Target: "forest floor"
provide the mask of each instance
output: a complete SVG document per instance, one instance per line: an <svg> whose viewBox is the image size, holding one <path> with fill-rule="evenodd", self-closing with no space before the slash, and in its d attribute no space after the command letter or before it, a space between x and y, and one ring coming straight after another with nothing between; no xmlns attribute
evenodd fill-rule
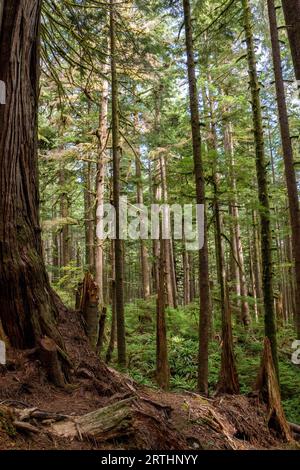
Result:
<svg viewBox="0 0 300 470"><path fill-rule="evenodd" d="M189 391L195 392L197 384L198 326L198 318L199 312L198 301L177 309L167 309L167 321L169 360L171 373L170 384L170 389L175 392ZM147 302L140 300L126 306L127 351L128 357L128 372L136 382L156 389L155 376L155 299L151 299ZM239 377L241 394L245 395L252 391L258 372L262 354L264 329L263 320L263 315L261 315L258 322L253 321L247 331L237 320L237 313L233 310L233 331L234 349ZM285 325L279 322L277 331L281 394L284 410L289 421L300 424L300 366L292 363L292 344L295 339L293 325ZM219 318L218 305L215 303L213 326L211 336L209 355L209 386L210 396L214 394L219 377L221 350L221 326ZM117 367L115 355L113 365Z"/></svg>
<svg viewBox="0 0 300 470"><path fill-rule="evenodd" d="M202 449L277 449L296 448L296 444L282 442L266 425L266 411L254 394L205 398L191 391L176 391L168 393L136 382L131 377L106 366L91 352L85 338L79 314L65 310L61 315L60 330L65 340L66 348L73 364L72 385L66 390L55 387L49 383L35 351L17 351L9 350L7 365L0 369L0 450L31 449L153 449L157 450ZM124 404L125 418L121 418L114 429L112 424L103 435L82 434L78 428L72 438L56 431L62 421L75 422L77 418L99 409L109 410L117 404Z"/></svg>

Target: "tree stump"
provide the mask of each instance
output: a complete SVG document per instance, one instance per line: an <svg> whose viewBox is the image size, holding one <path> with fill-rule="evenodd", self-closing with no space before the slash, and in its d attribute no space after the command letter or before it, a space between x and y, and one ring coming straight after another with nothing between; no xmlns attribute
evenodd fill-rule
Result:
<svg viewBox="0 0 300 470"><path fill-rule="evenodd" d="M66 387L66 380L61 368L61 364L58 357L58 351L56 343L51 339L45 336L40 341L40 360L46 371L49 379L52 383L59 387L64 388Z"/></svg>
<svg viewBox="0 0 300 470"><path fill-rule="evenodd" d="M292 438L290 427L287 421L282 407L281 400L280 390L272 357L271 345L269 339L265 337L264 342L264 347L260 369L255 386L255 390L258 394L261 401L267 405L267 423L269 428L276 432L277 436L281 438L285 441L290 441Z"/></svg>

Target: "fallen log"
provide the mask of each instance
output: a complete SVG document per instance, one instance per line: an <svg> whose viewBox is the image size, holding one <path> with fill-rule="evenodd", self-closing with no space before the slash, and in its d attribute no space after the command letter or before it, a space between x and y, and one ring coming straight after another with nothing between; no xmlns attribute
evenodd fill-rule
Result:
<svg viewBox="0 0 300 470"><path fill-rule="evenodd" d="M293 423L288 422L288 424L290 427L291 431L293 431L295 433L300 434L300 425Z"/></svg>
<svg viewBox="0 0 300 470"><path fill-rule="evenodd" d="M98 441L104 441L127 436L133 433L132 421L134 412L130 406L136 398L132 397L113 404L81 416L69 417L66 421L58 423L52 425L49 431L54 434L61 437L73 439L77 437L81 438L92 438Z"/></svg>

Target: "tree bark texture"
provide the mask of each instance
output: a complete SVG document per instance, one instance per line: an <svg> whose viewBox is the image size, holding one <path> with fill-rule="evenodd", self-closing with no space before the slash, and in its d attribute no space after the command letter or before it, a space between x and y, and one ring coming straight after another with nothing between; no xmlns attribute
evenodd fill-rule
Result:
<svg viewBox="0 0 300 470"><path fill-rule="evenodd" d="M244 26L246 38L249 78L250 82L251 100L253 119L254 136L256 160L256 168L258 187L258 195L260 206L261 237L262 275L263 294L264 302L265 328L265 334L270 340L275 368L278 374L277 342L274 306L273 283L272 258L272 240L271 235L270 210L268 188L267 167L265 153L262 113L260 97L260 86L258 78L253 35L252 26L252 17L249 2L249 0L242 0L244 19Z"/></svg>
<svg viewBox="0 0 300 470"><path fill-rule="evenodd" d="M197 89L194 52L193 49L193 39L190 0L183 0L186 49L187 57L191 120L193 149L196 196L197 204L201 204L205 205L205 184L202 160L198 94ZM208 394L208 345L210 322L210 305L209 282L208 248L207 239L207 223L205 214L204 229L204 244L199 253L199 280L200 302L199 341L198 378L198 388L201 393Z"/></svg>
<svg viewBox="0 0 300 470"><path fill-rule="evenodd" d="M55 321L58 315L54 292L51 289L42 256L41 231L40 227L37 160L37 119L39 68L39 27L41 2L37 0L10 0L4 2L3 18L0 41L0 79L6 83L6 105L0 105L0 277L0 295L1 303L0 318L5 332L12 346L19 348L32 348L42 336L46 335L62 346L62 339L55 326Z"/></svg>

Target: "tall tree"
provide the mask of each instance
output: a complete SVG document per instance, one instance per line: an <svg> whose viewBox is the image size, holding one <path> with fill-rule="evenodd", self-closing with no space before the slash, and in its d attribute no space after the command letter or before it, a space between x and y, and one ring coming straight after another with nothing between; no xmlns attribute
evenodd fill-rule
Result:
<svg viewBox="0 0 300 470"><path fill-rule="evenodd" d="M200 127L199 108L193 43L193 36L191 16L191 8L189 0L183 0L186 51L187 59L190 105L194 166L196 190L196 198L197 204L201 204L205 206L205 184L202 160ZM201 393L208 394L208 345L210 322L210 306L209 283L208 249L207 238L207 232L206 211L204 211L205 215L204 226L204 244L199 253L199 281L200 303L199 340L198 379L198 388Z"/></svg>
<svg viewBox="0 0 300 470"><path fill-rule="evenodd" d="M159 280L159 285L157 299L156 326L156 378L160 387L166 390L169 386L169 378L170 374L168 356L166 322L166 314L165 310L166 302L166 296L168 279L167 274L167 257L165 252L168 240L163 239L162 234L162 225L160 222L160 247Z"/></svg>
<svg viewBox="0 0 300 470"><path fill-rule="evenodd" d="M272 48L276 92L281 138L285 170L285 175L288 194L290 221L292 232L292 236L293 254L295 262L296 292L297 296L295 318L298 338L300 338L300 214L297 183L295 172L293 152L292 144L290 134L289 122L285 94L284 84L282 72L281 55L278 31L275 5L273 0L268 0L268 8ZM300 27L300 16L299 18L299 29Z"/></svg>
<svg viewBox="0 0 300 470"><path fill-rule="evenodd" d="M97 132L98 142L98 153L96 179L96 223L100 223L100 219L97 213L97 208L104 204L105 182L105 169L107 158L108 121L108 86L109 88L108 80L104 77L102 80L102 85L99 118L99 127ZM97 237L95 251L95 280L99 289L99 300L100 310L104 303L104 246L104 241ZM107 65L105 63L104 70L104 74L106 75L108 71Z"/></svg>
<svg viewBox="0 0 300 470"><path fill-rule="evenodd" d="M299 46L300 42L300 0L282 0L282 4L289 41L293 62L295 73L296 79L298 82L298 89L300 89L300 50Z"/></svg>
<svg viewBox="0 0 300 470"><path fill-rule="evenodd" d="M250 85L254 135L254 139L256 159L256 168L258 188L259 207L261 226L261 251L263 272L262 277L264 306L265 324L265 333L270 341L274 364L276 370L278 375L278 365L277 348L276 327L274 307L272 259L272 243L270 214L269 195L267 170L265 151L262 112L260 96L260 85L258 77L252 26L252 16L249 3L249 0L242 0L244 25L247 49L248 69Z"/></svg>
<svg viewBox="0 0 300 470"><path fill-rule="evenodd" d="M37 119L39 68L39 27L41 2L34 0L6 0L4 4L0 42L0 78L6 85L6 104L0 106L0 180L1 184L0 207L1 218L0 231L0 291L1 305L0 318L6 335L11 345L18 348L29 348L35 346L42 336L47 335L62 347L63 343L55 324L58 314L58 308L46 272L42 255L41 232L39 220L39 205L37 163Z"/></svg>
<svg viewBox="0 0 300 470"><path fill-rule="evenodd" d="M113 199L116 217L116 237L114 247L115 256L114 260L115 264L115 284L116 306L117 332L118 356L118 362L122 367L126 366L126 350L125 329L124 306L124 269L123 242L121 238L120 227L120 141L119 117L118 88L118 82L117 63L116 56L117 52L116 41L116 0L110 0L110 43L111 65L111 91L112 113L112 142L113 164Z"/></svg>
<svg viewBox="0 0 300 470"><path fill-rule="evenodd" d="M142 276L142 293L144 299L148 299L150 295L150 275L148 257L148 251L145 240L141 238L140 243L141 272ZM144 201L143 193L142 176L142 168L141 157L140 153L137 149L135 152L135 169L137 197L137 203L143 205ZM138 128L138 116L136 113L135 118L135 127Z"/></svg>
<svg viewBox="0 0 300 470"><path fill-rule="evenodd" d="M209 92L208 96L210 120L209 137L209 145L213 153L212 158L212 175L213 197L215 228L215 244L217 272L220 289L220 303L222 326L222 349L220 375L218 385L218 393L225 393L234 394L239 392L239 385L238 376L236 368L233 347L233 342L231 312L229 302L227 280L225 265L225 254L223 236L223 219L221 211L219 195L220 189L220 180L218 172L218 146L216 120L214 113L214 106L213 97Z"/></svg>

